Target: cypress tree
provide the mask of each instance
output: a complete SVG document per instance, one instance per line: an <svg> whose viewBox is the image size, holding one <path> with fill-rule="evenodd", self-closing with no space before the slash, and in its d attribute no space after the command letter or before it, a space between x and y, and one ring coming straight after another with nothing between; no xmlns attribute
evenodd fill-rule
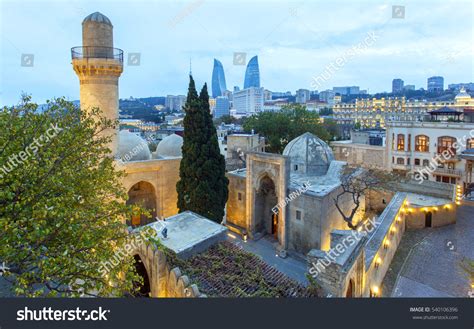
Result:
<svg viewBox="0 0 474 329"><path fill-rule="evenodd" d="M190 210L219 223L222 221L228 196L228 180L225 176L225 159L220 153L217 139L217 135L210 112L207 84L204 85L198 97L193 77L190 76L187 99L184 109L186 114L184 120L184 137L182 150L183 155L180 166L180 179L177 184L178 200L178 207L180 212Z"/></svg>

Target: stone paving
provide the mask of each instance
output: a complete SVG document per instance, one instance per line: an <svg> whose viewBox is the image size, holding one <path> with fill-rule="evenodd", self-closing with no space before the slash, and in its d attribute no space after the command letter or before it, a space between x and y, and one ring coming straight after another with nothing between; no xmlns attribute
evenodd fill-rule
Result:
<svg viewBox="0 0 474 329"><path fill-rule="evenodd" d="M458 208L456 224L443 227L418 230L424 232L407 231L401 242L400 250L396 254L394 262L390 269L398 273L391 295L393 297L468 297L470 290L470 279L465 271L461 268L460 264L467 259L474 259L474 206L465 205ZM411 244L414 234L423 238L413 245L408 253L405 244ZM384 282L386 289L390 287L390 274ZM403 262L400 262L400 255L407 254Z"/></svg>
<svg viewBox="0 0 474 329"><path fill-rule="evenodd" d="M286 275L291 278L306 286L308 285L308 281L306 277L307 269L306 261L302 258L297 258L291 255L286 258L277 257L276 246L277 242L270 237L266 236L256 241L248 239L245 243L238 235L230 232L228 240L229 241L258 256L267 263ZM305 257L302 254L301 257Z"/></svg>

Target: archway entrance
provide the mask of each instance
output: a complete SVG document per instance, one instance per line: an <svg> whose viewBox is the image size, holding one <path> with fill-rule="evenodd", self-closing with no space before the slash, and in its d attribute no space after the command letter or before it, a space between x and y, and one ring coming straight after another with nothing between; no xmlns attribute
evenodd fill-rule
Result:
<svg viewBox="0 0 474 329"><path fill-rule="evenodd" d="M427 212L425 215L425 227L432 227L432 212Z"/></svg>
<svg viewBox="0 0 474 329"><path fill-rule="evenodd" d="M256 190L255 211L255 232L259 232L265 235L270 235L277 239L278 239L279 213L275 213L271 210L276 208L278 201L275 190L275 185L272 179L265 175L261 180L257 192Z"/></svg>
<svg viewBox="0 0 474 329"><path fill-rule="evenodd" d="M352 279L350 279L347 289L346 294L346 298L352 298L354 293L354 283Z"/></svg>
<svg viewBox="0 0 474 329"><path fill-rule="evenodd" d="M137 289L134 293L134 297L150 297L151 288L150 287L150 283L147 271L145 266L139 255L135 255L134 257L136 273L141 277L142 277L143 282L135 281L133 283L133 287Z"/></svg>
<svg viewBox="0 0 474 329"><path fill-rule="evenodd" d="M127 225L136 226L142 226L154 221L157 213L156 210L156 197L155 190L152 184L144 181L140 181L131 187L127 194L129 198L126 203L128 205L138 205L142 207L147 209L150 213L152 217L148 218L144 215L137 211L137 212L133 214L131 220L127 220Z"/></svg>

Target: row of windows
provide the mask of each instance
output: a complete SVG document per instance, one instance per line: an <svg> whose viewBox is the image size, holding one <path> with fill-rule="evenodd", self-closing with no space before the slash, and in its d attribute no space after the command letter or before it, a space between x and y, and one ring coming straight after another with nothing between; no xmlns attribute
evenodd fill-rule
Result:
<svg viewBox="0 0 474 329"><path fill-rule="evenodd" d="M443 153L444 151L448 151L452 154L456 154L456 149L453 144L457 142L457 140L455 137L447 136L442 136L437 139L437 153ZM395 135L396 134L392 134L392 150L395 150L395 142L396 140L396 151L411 151L411 134L408 134L408 139L406 144L405 141L405 134L398 134L395 140ZM415 138L415 152L429 152L430 138L425 135L416 135ZM467 140L466 147L468 149L474 148L474 139L472 138Z"/></svg>

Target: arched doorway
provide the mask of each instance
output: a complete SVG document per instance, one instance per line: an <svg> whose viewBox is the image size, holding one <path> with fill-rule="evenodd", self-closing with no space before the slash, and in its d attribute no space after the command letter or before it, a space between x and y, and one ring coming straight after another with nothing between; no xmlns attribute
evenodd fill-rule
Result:
<svg viewBox="0 0 474 329"><path fill-rule="evenodd" d="M156 197L155 190L152 184L144 181L140 181L132 186L128 192L128 196L129 198L126 203L128 205L138 205L142 207L147 209L150 213L152 217L148 218L144 215L138 212L133 214L132 219L127 221L127 225L136 226L142 226L154 221L157 214L156 209Z"/></svg>
<svg viewBox="0 0 474 329"><path fill-rule="evenodd" d="M425 227L432 227L432 212L427 212L425 215Z"/></svg>
<svg viewBox="0 0 474 329"><path fill-rule="evenodd" d="M147 271L145 266L142 260L139 255L135 255L134 257L136 273L141 277L142 277L143 282L135 281L133 283L133 287L137 289L134 293L134 297L150 297L151 288L150 287L150 283Z"/></svg>
<svg viewBox="0 0 474 329"><path fill-rule="evenodd" d="M354 283L352 279L350 279L347 289L346 294L346 298L352 298L354 294Z"/></svg>
<svg viewBox="0 0 474 329"><path fill-rule="evenodd" d="M265 175L260 181L259 187L256 192L255 209L255 232L259 232L265 235L270 235L277 239L278 239L278 231L280 215L277 213L273 212L278 203L278 199L276 195L274 182L269 176Z"/></svg>

